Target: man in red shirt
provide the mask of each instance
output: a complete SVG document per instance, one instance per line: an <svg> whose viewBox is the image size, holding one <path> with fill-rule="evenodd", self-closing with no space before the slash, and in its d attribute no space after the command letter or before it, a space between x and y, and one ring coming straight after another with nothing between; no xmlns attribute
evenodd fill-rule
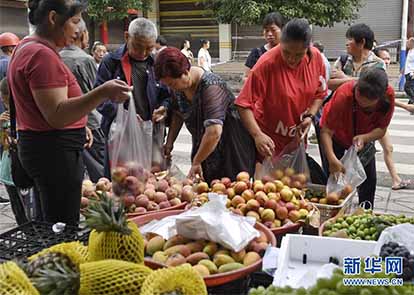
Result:
<svg viewBox="0 0 414 295"><path fill-rule="evenodd" d="M388 77L384 70L377 68L372 68L363 72L358 81L349 81L339 87L335 92L332 98L324 108L320 126L322 127L321 136L322 145L329 163L329 169L330 173L344 172L344 167L340 160L346 150L354 144L359 152L365 145L383 137L391 120L394 111L395 95L393 88L388 85ZM375 155L364 167L367 178L365 182L358 188L359 202L370 201L373 207L374 197L375 199L376 177Z"/></svg>
<svg viewBox="0 0 414 295"><path fill-rule="evenodd" d="M314 116L319 109L327 93L326 74L324 63L321 55L318 50L310 46L311 40L311 30L307 21L303 19L293 19L285 25L282 32L281 43L276 47L265 53L253 68L239 96L236 101L243 123L255 140L256 147L261 157L269 157L282 151L284 147L296 137L298 132L302 133L306 131L310 125Z"/></svg>

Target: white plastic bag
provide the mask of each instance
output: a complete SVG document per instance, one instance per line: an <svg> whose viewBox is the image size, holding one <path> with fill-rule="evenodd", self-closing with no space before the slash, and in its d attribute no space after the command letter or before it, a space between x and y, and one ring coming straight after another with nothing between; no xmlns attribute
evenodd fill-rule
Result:
<svg viewBox="0 0 414 295"><path fill-rule="evenodd" d="M355 189L366 180L366 174L363 166L359 158L354 146L348 149L340 160L344 166L345 170L345 173L339 173L331 174L328 179L327 186L327 193L329 194L333 192L339 193L343 190L346 185L351 185L353 189Z"/></svg>
<svg viewBox="0 0 414 295"><path fill-rule="evenodd" d="M178 234L193 239L203 239L216 242L236 252L240 251L248 245L251 240L261 235L254 227L255 218L240 216L232 213L225 207L227 197L211 193L209 195L210 201L200 208L194 208L179 215L167 217L159 221L153 221L139 228L142 234L153 233L160 235L166 240L173 236Z"/></svg>
<svg viewBox="0 0 414 295"><path fill-rule="evenodd" d="M275 155L271 158L266 158L263 162L263 167L261 170L260 175L256 175L259 179L266 175L273 177L276 170L280 170L285 171L286 168L293 168L296 174L300 173L305 175L308 180L310 179L310 173L308 164L306 154L305 144L303 140L299 143L294 140L286 146L279 155Z"/></svg>
<svg viewBox="0 0 414 295"><path fill-rule="evenodd" d="M108 145L109 151L110 165L111 169L118 167L127 167L134 166L134 168L139 168L149 170L151 169L152 149L152 133L153 127L151 121L138 121L135 106L133 99L130 99L128 110L125 110L122 104L118 106L117 114L114 122L111 127Z"/></svg>
<svg viewBox="0 0 414 295"><path fill-rule="evenodd" d="M164 147L165 129L165 125L164 121L159 123L155 123L153 126L152 152L152 164L151 164L153 173L154 172L158 172L167 170L167 164L168 164L164 155Z"/></svg>
<svg viewBox="0 0 414 295"><path fill-rule="evenodd" d="M379 255L382 246L390 242L394 242L404 246L411 252L414 252L414 224L405 223L404 224L394 225L396 226L389 227L383 230L377 242L374 252L377 255Z"/></svg>

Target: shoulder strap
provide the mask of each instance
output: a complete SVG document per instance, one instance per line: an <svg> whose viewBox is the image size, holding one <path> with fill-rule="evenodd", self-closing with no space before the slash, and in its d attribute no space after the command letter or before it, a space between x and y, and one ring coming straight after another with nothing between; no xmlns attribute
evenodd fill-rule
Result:
<svg viewBox="0 0 414 295"><path fill-rule="evenodd" d="M348 57L348 55L346 54L342 54L341 56L340 54L341 69L342 71L347 61Z"/></svg>
<svg viewBox="0 0 414 295"><path fill-rule="evenodd" d="M353 90L352 105L353 127L353 136L356 136L357 134L357 123L356 108L357 108L355 95L356 91L356 87L354 86Z"/></svg>
<svg viewBox="0 0 414 295"><path fill-rule="evenodd" d="M9 99L10 119L10 135L13 139L17 139L16 122L16 113L14 100L12 90L10 86L10 83L8 83L9 87ZM20 50L28 45L36 43L39 43L36 41L30 41L18 47L14 50L10 60L10 64L13 59L14 59L16 55Z"/></svg>

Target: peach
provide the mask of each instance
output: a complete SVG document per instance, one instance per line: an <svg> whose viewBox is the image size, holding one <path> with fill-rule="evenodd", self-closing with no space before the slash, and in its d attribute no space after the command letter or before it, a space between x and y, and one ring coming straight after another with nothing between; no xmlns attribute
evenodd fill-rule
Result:
<svg viewBox="0 0 414 295"><path fill-rule="evenodd" d="M129 207L133 204L135 203L135 197L131 195L129 195L124 197L123 196L122 200L125 206L126 207L128 208Z"/></svg>
<svg viewBox="0 0 414 295"><path fill-rule="evenodd" d="M267 175L266 175L262 177L262 181L264 184L268 182L272 182L273 180L273 178L271 176Z"/></svg>
<svg viewBox="0 0 414 295"><path fill-rule="evenodd" d="M248 189L248 187L246 183L242 181L238 181L240 182L237 182L234 186L235 193L238 195L241 195L244 191Z"/></svg>
<svg viewBox="0 0 414 295"><path fill-rule="evenodd" d="M123 183L125 179L128 175L128 171L126 168L122 167L116 167L112 172L112 181L118 183Z"/></svg>
<svg viewBox="0 0 414 295"><path fill-rule="evenodd" d="M246 202L255 198L254 192L252 190L246 189L248 190L243 191L241 196L245 199Z"/></svg>
<svg viewBox="0 0 414 295"><path fill-rule="evenodd" d="M291 182L291 178L288 176L283 176L281 180L284 185L289 186L290 186Z"/></svg>
<svg viewBox="0 0 414 295"><path fill-rule="evenodd" d="M166 201L168 200L167 195L163 192L156 192L154 199L155 202L159 204L162 202Z"/></svg>
<svg viewBox="0 0 414 295"><path fill-rule="evenodd" d="M273 200L278 201L281 199L280 194L281 193L269 193L268 196L268 198Z"/></svg>
<svg viewBox="0 0 414 295"><path fill-rule="evenodd" d="M162 209L168 208L172 206L171 205L169 201L167 200L165 201L163 201L159 203L159 208Z"/></svg>
<svg viewBox="0 0 414 295"><path fill-rule="evenodd" d="M260 191L257 193L256 194L256 199L263 208L265 204L269 199L268 197L264 192Z"/></svg>
<svg viewBox="0 0 414 295"><path fill-rule="evenodd" d="M284 176L284 172L282 170L279 169L275 170L272 174L272 176L277 180L283 179L281 178Z"/></svg>
<svg viewBox="0 0 414 295"><path fill-rule="evenodd" d="M169 188L169 184L168 183L165 179L162 179L158 181L155 186L156 190L157 191L164 192Z"/></svg>
<svg viewBox="0 0 414 295"><path fill-rule="evenodd" d="M285 169L285 175L290 177L294 175L295 174L295 170L293 168L289 167Z"/></svg>
<svg viewBox="0 0 414 295"><path fill-rule="evenodd" d="M147 208L148 204L149 204L149 200L147 196L145 195L140 195L135 198L135 205L138 207L142 207Z"/></svg>
<svg viewBox="0 0 414 295"><path fill-rule="evenodd" d="M275 183L277 190L277 192L280 192L283 188L284 187L284 183L280 180L277 180L273 182Z"/></svg>
<svg viewBox="0 0 414 295"><path fill-rule="evenodd" d="M300 219L300 215L299 211L295 210L293 210L288 213L288 217L291 221L295 223L297 221Z"/></svg>
<svg viewBox="0 0 414 295"><path fill-rule="evenodd" d="M229 188L231 185L231 179L227 177L223 177L221 180L221 182L226 186L224 187Z"/></svg>
<svg viewBox="0 0 414 295"><path fill-rule="evenodd" d="M159 205L153 201L150 201L147 208L148 211L154 211L159 210Z"/></svg>
<svg viewBox="0 0 414 295"><path fill-rule="evenodd" d="M226 186L222 183L220 182L218 182L212 186L212 191L216 193L225 193L226 191Z"/></svg>
<svg viewBox="0 0 414 295"><path fill-rule="evenodd" d="M248 182L250 181L250 176L248 172L240 172L236 177L237 181L241 181Z"/></svg>
<svg viewBox="0 0 414 295"><path fill-rule="evenodd" d="M244 204L246 203L245 199L240 196L236 195L231 201L233 207L238 208L236 207L240 204Z"/></svg>
<svg viewBox="0 0 414 295"><path fill-rule="evenodd" d="M237 209L239 209L243 214L244 216L247 212L247 205L244 203L239 204L237 205Z"/></svg>
<svg viewBox="0 0 414 295"><path fill-rule="evenodd" d="M178 193L174 188L170 187L165 191L165 193L169 201L170 200L178 197Z"/></svg>
<svg viewBox="0 0 414 295"><path fill-rule="evenodd" d="M280 193L282 200L284 200L286 202L290 202L293 197L293 192L289 189L283 188L285 189L282 189Z"/></svg>
<svg viewBox="0 0 414 295"><path fill-rule="evenodd" d="M181 200L178 198L174 198L170 200L169 201L171 205L171 206L175 206L181 204Z"/></svg>
<svg viewBox="0 0 414 295"><path fill-rule="evenodd" d="M276 215L278 219L283 220L287 218L288 216L288 209L285 207L281 207L281 206L276 209Z"/></svg>
<svg viewBox="0 0 414 295"><path fill-rule="evenodd" d="M228 187L230 188L227 188L226 192L229 199L233 199L236 194L234 188Z"/></svg>
<svg viewBox="0 0 414 295"><path fill-rule="evenodd" d="M253 184L253 191L256 193L260 191L263 191L264 189L264 185L262 181L258 180L256 180Z"/></svg>
<svg viewBox="0 0 414 295"><path fill-rule="evenodd" d="M197 193L199 194L203 193L207 193L209 191L209 187L207 183L205 182L201 182L197 184L196 189Z"/></svg>
<svg viewBox="0 0 414 295"><path fill-rule="evenodd" d="M261 221L260 218L259 214L257 212L253 211L248 211L246 215L246 216L253 217L256 219L256 222L260 222Z"/></svg>
<svg viewBox="0 0 414 295"><path fill-rule="evenodd" d="M264 191L267 193L275 192L277 191L277 187L276 187L275 183L271 182L267 182L264 186Z"/></svg>
<svg viewBox="0 0 414 295"><path fill-rule="evenodd" d="M258 201L254 199L249 200L246 204L247 206L247 210L250 211L258 211L260 207L260 205Z"/></svg>
<svg viewBox="0 0 414 295"><path fill-rule="evenodd" d="M277 202L275 200L271 199L270 199L266 201L264 205L264 208L269 209L276 210L277 208Z"/></svg>
<svg viewBox="0 0 414 295"><path fill-rule="evenodd" d="M262 213L261 211L261 218L263 222L264 220L264 222L268 221L273 222L271 221L275 220L275 212L271 209L264 209Z"/></svg>
<svg viewBox="0 0 414 295"><path fill-rule="evenodd" d="M181 196L181 200L184 202L191 202L193 200L194 196L193 188L189 185L187 185L183 187Z"/></svg>

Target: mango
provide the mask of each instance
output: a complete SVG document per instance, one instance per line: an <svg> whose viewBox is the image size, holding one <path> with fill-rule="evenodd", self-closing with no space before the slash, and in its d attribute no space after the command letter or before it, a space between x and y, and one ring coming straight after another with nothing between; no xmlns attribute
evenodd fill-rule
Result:
<svg viewBox="0 0 414 295"><path fill-rule="evenodd" d="M253 264L261 259L260 255L258 253L254 252L249 252L244 256L243 261L244 266L248 266L252 264Z"/></svg>
<svg viewBox="0 0 414 295"><path fill-rule="evenodd" d="M194 265L193 268L195 270L203 277L211 275L210 274L209 270L206 266L198 264L196 265Z"/></svg>
<svg viewBox="0 0 414 295"><path fill-rule="evenodd" d="M204 246L203 242L196 241L198 242L191 242L186 244L187 248L188 247L192 253L201 252L203 251Z"/></svg>
<svg viewBox="0 0 414 295"><path fill-rule="evenodd" d="M158 251L153 254L152 259L157 262L165 264L168 258L168 256L162 251Z"/></svg>
<svg viewBox="0 0 414 295"><path fill-rule="evenodd" d="M192 265L196 265L199 261L205 259L209 259L209 255L203 252L198 252L190 255L186 258L186 261Z"/></svg>
<svg viewBox="0 0 414 295"><path fill-rule="evenodd" d="M218 270L219 273L223 273L232 271L240 269L246 266L243 265L243 264L235 262L231 263L228 263L220 266Z"/></svg>
<svg viewBox="0 0 414 295"><path fill-rule="evenodd" d="M207 259L204 259L200 261L199 260L198 265L202 265L207 267L209 271L210 274L216 274L218 272L218 268L217 267L211 260Z"/></svg>
<svg viewBox="0 0 414 295"><path fill-rule="evenodd" d="M221 249L217 251L213 256L213 258L217 255L222 254L230 256L230 251L226 249Z"/></svg>
<svg viewBox="0 0 414 295"><path fill-rule="evenodd" d="M190 249L187 246L183 245L178 245L174 246L165 250L164 253L168 256L170 256L174 254L179 253L185 257L189 256L191 253Z"/></svg>
<svg viewBox="0 0 414 295"><path fill-rule="evenodd" d="M215 266L220 267L222 265L230 263L234 263L235 262L233 258L228 255L223 254L219 254L214 257L213 262L217 265Z"/></svg>
<svg viewBox="0 0 414 295"><path fill-rule="evenodd" d="M155 252L160 251L163 249L165 241L163 237L159 236L156 236L149 240L146 246L146 253L149 255L153 255Z"/></svg>
<svg viewBox="0 0 414 295"><path fill-rule="evenodd" d="M238 252L231 251L230 254L231 256L236 262L243 263L243 259L246 254L246 252L244 249Z"/></svg>
<svg viewBox="0 0 414 295"><path fill-rule="evenodd" d="M218 248L217 244L214 242L208 242L206 246L203 248L203 252L207 254L211 257L213 257L216 252L217 252Z"/></svg>
<svg viewBox="0 0 414 295"><path fill-rule="evenodd" d="M186 238L180 235L175 235L177 236L174 236L165 242L163 249L164 250L168 249L169 248L177 245L181 245L185 244L189 242L189 239Z"/></svg>
<svg viewBox="0 0 414 295"><path fill-rule="evenodd" d="M178 253L176 253L172 255L167 259L165 264L169 267L173 267L181 265L187 262L184 256Z"/></svg>

